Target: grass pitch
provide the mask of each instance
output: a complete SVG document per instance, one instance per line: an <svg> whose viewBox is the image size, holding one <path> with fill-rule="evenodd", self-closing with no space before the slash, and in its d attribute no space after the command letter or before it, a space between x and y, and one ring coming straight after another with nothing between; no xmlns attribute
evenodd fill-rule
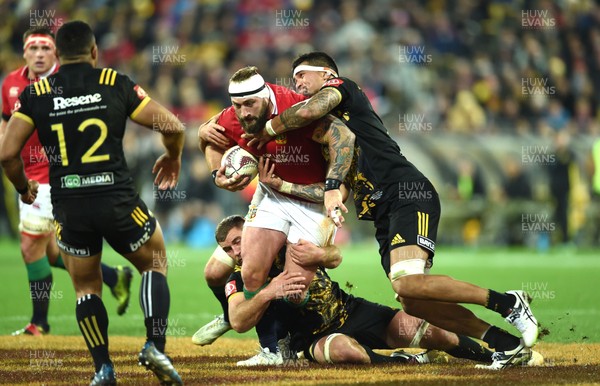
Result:
<svg viewBox="0 0 600 386"><path fill-rule="evenodd" d="M600 313L595 296L600 275L600 262L597 251L555 250L542 254L527 250L438 248L432 273L444 274L495 290L524 289L534 296L533 310L541 324L549 333L537 347L547 359L548 367L511 369L500 374L474 370L472 363L456 360L447 365L431 365L416 368L403 366L309 366L260 369L237 369L234 362L254 355L257 347L254 333L238 334L230 332L211 346L199 347L191 344L190 337L201 326L220 312L219 306L203 280L203 268L213 249L196 250L176 245L168 248L171 301L167 348L186 384L301 384L388 383L403 381L442 384L463 383L466 376L470 382L479 384L536 383L600 383L600 330L596 322ZM0 314L0 384L85 384L94 371L74 318L75 298L68 274L55 268L49 319L52 335L41 339L7 336L27 323L31 313L26 274L17 243L3 240L0 244L0 278L5 292ZM140 279L137 274L132 283L133 294L129 311L122 317L115 315L116 304L107 290L104 297L110 319L111 347L120 381L125 384L156 384L154 377L136 365L135 358L143 342L143 322L137 298ZM348 292L384 304L397 307L390 285L380 266L376 244L371 243L341 247L345 260L340 267L329 272ZM479 307L470 307L478 316L507 329L512 330L497 314ZM106 247L104 261L109 264L129 264Z"/></svg>

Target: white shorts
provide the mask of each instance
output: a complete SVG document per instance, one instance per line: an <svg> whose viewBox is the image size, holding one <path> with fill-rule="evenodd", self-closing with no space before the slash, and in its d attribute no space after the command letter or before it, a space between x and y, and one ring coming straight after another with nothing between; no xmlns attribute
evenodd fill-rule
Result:
<svg viewBox="0 0 600 386"><path fill-rule="evenodd" d="M36 237L45 236L54 231L51 197L49 184L39 184L38 193L36 199L33 204L28 205L19 200L20 218L19 229L21 233Z"/></svg>
<svg viewBox="0 0 600 386"><path fill-rule="evenodd" d="M322 203L311 203L290 198L279 193L266 186L259 184L246 218L245 226L270 229L280 231L286 234L288 242L297 243L300 238L311 242L318 246L327 246L333 244L334 239L337 228L331 219L327 217L325 209ZM260 200L254 198L262 196Z"/></svg>

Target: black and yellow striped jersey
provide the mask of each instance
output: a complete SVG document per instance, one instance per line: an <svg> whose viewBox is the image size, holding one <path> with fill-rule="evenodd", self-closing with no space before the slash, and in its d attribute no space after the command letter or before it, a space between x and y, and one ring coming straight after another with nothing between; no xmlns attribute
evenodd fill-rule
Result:
<svg viewBox="0 0 600 386"><path fill-rule="evenodd" d="M39 137L50 162L50 181L53 198L64 196L73 197L119 191L135 192L133 181L127 166L122 144L127 118L136 116L150 100L145 91L126 76L107 68L97 69L88 63L64 64L58 72L29 86L20 96L20 108L14 115L29 121L37 128Z"/></svg>
<svg viewBox="0 0 600 386"><path fill-rule="evenodd" d="M404 157L397 143L390 136L380 117L376 114L368 98L358 85L349 78L340 77L329 80L321 87L335 90L341 98L341 102L331 112L340 118L356 136L356 145L360 146L374 182L386 190L386 197L389 189L396 194L398 183L402 181L417 181L425 178L421 172L410 162Z"/></svg>
<svg viewBox="0 0 600 386"><path fill-rule="evenodd" d="M344 325L354 305L353 297L342 290L337 282L333 281L328 275L325 269L319 267L309 286L309 297L306 303L301 306L296 306L290 303L286 308L287 314L281 316L281 320L288 326L291 331L308 336L339 328ZM243 283L241 273L241 266L237 266L229 278L226 285L226 297L243 292ZM269 281L283 271L285 263L285 246L278 255L269 272Z"/></svg>

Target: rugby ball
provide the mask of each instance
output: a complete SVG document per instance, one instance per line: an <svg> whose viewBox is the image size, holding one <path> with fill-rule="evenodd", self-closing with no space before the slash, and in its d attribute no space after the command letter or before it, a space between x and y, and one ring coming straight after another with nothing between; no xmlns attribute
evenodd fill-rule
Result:
<svg viewBox="0 0 600 386"><path fill-rule="evenodd" d="M258 175L258 159L240 146L235 146L230 148L224 153L220 164L225 167L225 174L227 178L230 178L239 175L249 176L251 181Z"/></svg>

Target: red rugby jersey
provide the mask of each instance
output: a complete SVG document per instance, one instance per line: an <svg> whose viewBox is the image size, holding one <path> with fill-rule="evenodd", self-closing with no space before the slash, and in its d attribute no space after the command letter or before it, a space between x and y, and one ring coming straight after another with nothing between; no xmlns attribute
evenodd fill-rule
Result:
<svg viewBox="0 0 600 386"><path fill-rule="evenodd" d="M285 181L298 184L310 184L320 182L324 182L328 165L323 156L323 146L311 139L314 131L320 123L313 123L301 129L288 132L277 136L260 149L248 146L247 141L241 137L244 131L235 114L234 108L231 106L223 111L217 123L226 129L225 134L230 140L231 147L237 144L257 157L266 156L275 161L275 173ZM269 117L271 118L297 103L308 98L296 93L282 86L267 83L273 92L274 98L274 113ZM296 199L306 201L296 196L287 195Z"/></svg>
<svg viewBox="0 0 600 386"><path fill-rule="evenodd" d="M23 160L25 172L29 179L37 180L40 184L49 184L49 165L47 156L39 140L37 130L35 130L26 143L21 152L21 156ZM40 79L38 78L31 80L28 77L29 73L27 65L10 73L4 80L2 84L2 118L8 122L13 112L18 109L18 98L22 91L31 84ZM57 65L53 72L57 71L59 66Z"/></svg>

